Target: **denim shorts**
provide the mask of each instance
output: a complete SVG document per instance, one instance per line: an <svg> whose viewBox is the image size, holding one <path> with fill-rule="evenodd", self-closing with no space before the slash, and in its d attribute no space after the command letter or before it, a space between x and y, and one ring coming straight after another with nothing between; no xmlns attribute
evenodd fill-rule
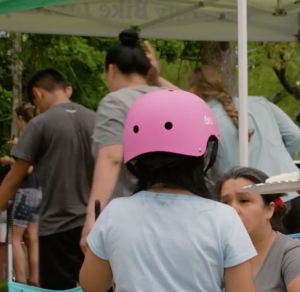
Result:
<svg viewBox="0 0 300 292"><path fill-rule="evenodd" d="M42 196L41 190L37 189L19 189L16 194L14 201L13 212L14 217L13 224L19 226L27 228L28 223L38 223L39 219L39 214Z"/></svg>

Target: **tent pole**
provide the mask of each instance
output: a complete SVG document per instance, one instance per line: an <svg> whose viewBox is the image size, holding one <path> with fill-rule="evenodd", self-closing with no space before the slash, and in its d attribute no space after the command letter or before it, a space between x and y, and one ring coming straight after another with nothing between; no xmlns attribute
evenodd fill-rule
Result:
<svg viewBox="0 0 300 292"><path fill-rule="evenodd" d="M239 150L240 166L248 166L248 115L248 65L247 42L247 0L237 0L238 26L238 72L239 112Z"/></svg>

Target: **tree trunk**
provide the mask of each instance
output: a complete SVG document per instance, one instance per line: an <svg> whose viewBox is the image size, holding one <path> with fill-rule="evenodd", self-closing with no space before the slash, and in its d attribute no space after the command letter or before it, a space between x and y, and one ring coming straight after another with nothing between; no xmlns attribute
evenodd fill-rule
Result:
<svg viewBox="0 0 300 292"><path fill-rule="evenodd" d="M218 67L225 74L229 93L234 96L237 96L237 91L235 79L235 71L237 59L236 53L232 43L228 42L205 42L202 49L202 55L201 57L203 65L213 65Z"/></svg>
<svg viewBox="0 0 300 292"><path fill-rule="evenodd" d="M12 113L13 117L11 127L11 136L15 135L16 136L18 135L17 122L16 124L17 118L17 116L15 112L16 107L22 102L22 63L19 57L19 53L21 52L21 37L22 39L21 33L16 33L14 36L12 54L12 64L13 86L13 90L12 109Z"/></svg>

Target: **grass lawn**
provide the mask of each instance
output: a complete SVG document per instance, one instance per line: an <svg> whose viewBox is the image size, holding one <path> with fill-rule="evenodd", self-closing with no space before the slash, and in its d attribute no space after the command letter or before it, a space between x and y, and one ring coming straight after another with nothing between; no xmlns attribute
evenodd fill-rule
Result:
<svg viewBox="0 0 300 292"><path fill-rule="evenodd" d="M7 281L5 280L0 280L0 292L7 292Z"/></svg>

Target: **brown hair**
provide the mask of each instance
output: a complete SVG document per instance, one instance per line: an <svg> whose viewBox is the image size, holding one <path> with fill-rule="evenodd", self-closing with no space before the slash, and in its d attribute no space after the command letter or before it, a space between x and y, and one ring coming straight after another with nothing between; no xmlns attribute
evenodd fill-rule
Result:
<svg viewBox="0 0 300 292"><path fill-rule="evenodd" d="M264 183L270 177L263 172L254 168L248 167L235 167L228 172L219 180L217 182L214 189L214 196L219 202L221 198L220 196L223 185L227 180L233 179L235 180L241 178L248 180L256 184ZM273 230L281 232L286 234L286 229L284 220L286 216L290 210L290 204L283 204L280 206L276 206L272 217L270 221ZM277 199L288 195L284 193L279 193L277 194L271 194L261 195L265 206L268 206L271 202L275 203Z"/></svg>
<svg viewBox="0 0 300 292"><path fill-rule="evenodd" d="M15 111L17 115L22 117L22 118L27 124L33 117L34 119L35 113L35 109L33 105L32 104L23 102L23 103L16 108Z"/></svg>
<svg viewBox="0 0 300 292"><path fill-rule="evenodd" d="M209 99L216 99L222 103L223 107L227 114L231 119L233 123L237 130L238 130L239 119L238 112L235 106L232 96L228 93L226 81L224 74L214 66L205 65L200 68L195 68L188 78L189 87L195 89L195 93L208 102ZM254 130L249 130L248 134L249 142L254 132Z"/></svg>

